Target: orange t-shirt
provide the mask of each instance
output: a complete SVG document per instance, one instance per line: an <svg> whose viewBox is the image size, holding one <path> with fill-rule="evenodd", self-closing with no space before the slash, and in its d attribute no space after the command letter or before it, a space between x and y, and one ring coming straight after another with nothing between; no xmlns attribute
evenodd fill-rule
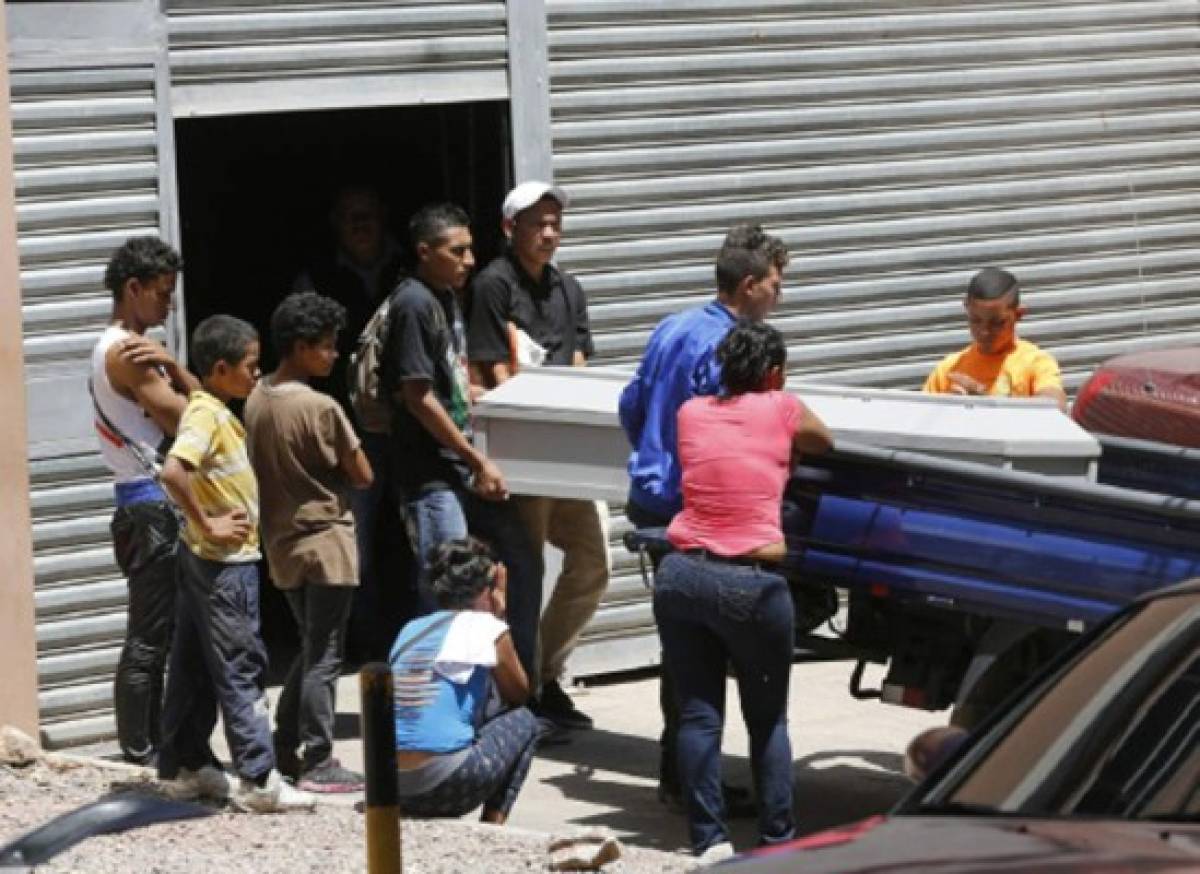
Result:
<svg viewBox="0 0 1200 874"><path fill-rule="evenodd" d="M923 386L923 391L930 393L952 393L952 384L948 378L950 373L961 373L987 386L989 396L1031 397L1046 388L1062 388L1060 368L1054 357L1030 342L1017 339L1012 349L1005 353L988 355L980 352L974 343L963 350L946 356L934 369Z"/></svg>

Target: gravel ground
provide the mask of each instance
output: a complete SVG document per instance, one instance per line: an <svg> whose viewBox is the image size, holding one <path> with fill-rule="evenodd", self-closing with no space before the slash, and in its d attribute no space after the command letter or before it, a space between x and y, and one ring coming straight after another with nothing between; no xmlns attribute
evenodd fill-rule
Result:
<svg viewBox="0 0 1200 874"><path fill-rule="evenodd" d="M290 874L347 874L366 871L363 816L347 804L322 804L312 813L265 816L217 810L214 816L179 822L158 824L117 834L89 838L36 869L45 872L168 874L220 871L224 874L283 872ZM117 792L155 792L155 785L143 771L105 764L40 762L19 768L0 764L0 847L58 815ZM547 871L547 836L522 830L491 827L463 820L401 822L405 874L456 874L463 871L497 873ZM610 874L668 874L693 870L694 861L684 856L625 846L622 859L602 869Z"/></svg>

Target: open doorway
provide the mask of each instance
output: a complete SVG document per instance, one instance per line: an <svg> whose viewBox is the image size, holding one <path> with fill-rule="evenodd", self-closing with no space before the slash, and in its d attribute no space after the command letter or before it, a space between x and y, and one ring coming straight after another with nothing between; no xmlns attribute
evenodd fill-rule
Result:
<svg viewBox="0 0 1200 874"><path fill-rule="evenodd" d="M502 247L500 205L511 181L507 102L477 103L237 116L178 120L175 129L182 243L187 337L202 319L216 313L229 313L255 324L263 338L263 372L272 371L277 361L268 339L269 315L317 253L334 248L329 216L337 190L348 183L376 188L387 210L387 230L403 247L408 217L424 203L448 200L463 206L472 217L477 262L484 265ZM392 545L392 554L380 557L388 571L381 607L394 631L416 606L406 591L412 561L403 540L394 531L380 541ZM262 591L263 637L272 655L273 672L286 666L285 654L295 645L294 626L282 596L268 583L264 562Z"/></svg>

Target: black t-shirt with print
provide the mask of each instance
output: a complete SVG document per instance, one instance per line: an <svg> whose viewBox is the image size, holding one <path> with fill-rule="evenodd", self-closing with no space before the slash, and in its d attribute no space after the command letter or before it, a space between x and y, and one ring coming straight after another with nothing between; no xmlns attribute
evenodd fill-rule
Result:
<svg viewBox="0 0 1200 874"><path fill-rule="evenodd" d="M576 279L548 264L539 282L533 280L509 251L495 259L474 278L470 290L470 307L468 323L469 358L473 361L490 362L508 362L510 354L506 322L511 321L547 350L546 365L571 365L576 349L589 359L594 353L584 291Z"/></svg>
<svg viewBox="0 0 1200 874"><path fill-rule="evenodd" d="M436 398L457 426L470 438L469 399L465 354L465 334L461 312L452 291L437 293L413 276L403 281L392 295L387 336L382 354L381 379L383 388L392 399L392 443L397 480L408 498L432 489L464 487L470 470L454 451L441 445L394 395L409 380L428 380Z"/></svg>

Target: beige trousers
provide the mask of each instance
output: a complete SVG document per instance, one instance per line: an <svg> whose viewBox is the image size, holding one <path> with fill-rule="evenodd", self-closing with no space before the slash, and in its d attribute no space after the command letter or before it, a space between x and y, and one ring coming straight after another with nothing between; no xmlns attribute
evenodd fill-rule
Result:
<svg viewBox="0 0 1200 874"><path fill-rule="evenodd" d="M611 559L608 547L608 509L604 502L527 496L514 497L534 550L540 554L547 542L563 553L562 569L540 621L539 636L540 678L530 678L534 689L561 676L566 662L584 628L595 613L610 577Z"/></svg>

